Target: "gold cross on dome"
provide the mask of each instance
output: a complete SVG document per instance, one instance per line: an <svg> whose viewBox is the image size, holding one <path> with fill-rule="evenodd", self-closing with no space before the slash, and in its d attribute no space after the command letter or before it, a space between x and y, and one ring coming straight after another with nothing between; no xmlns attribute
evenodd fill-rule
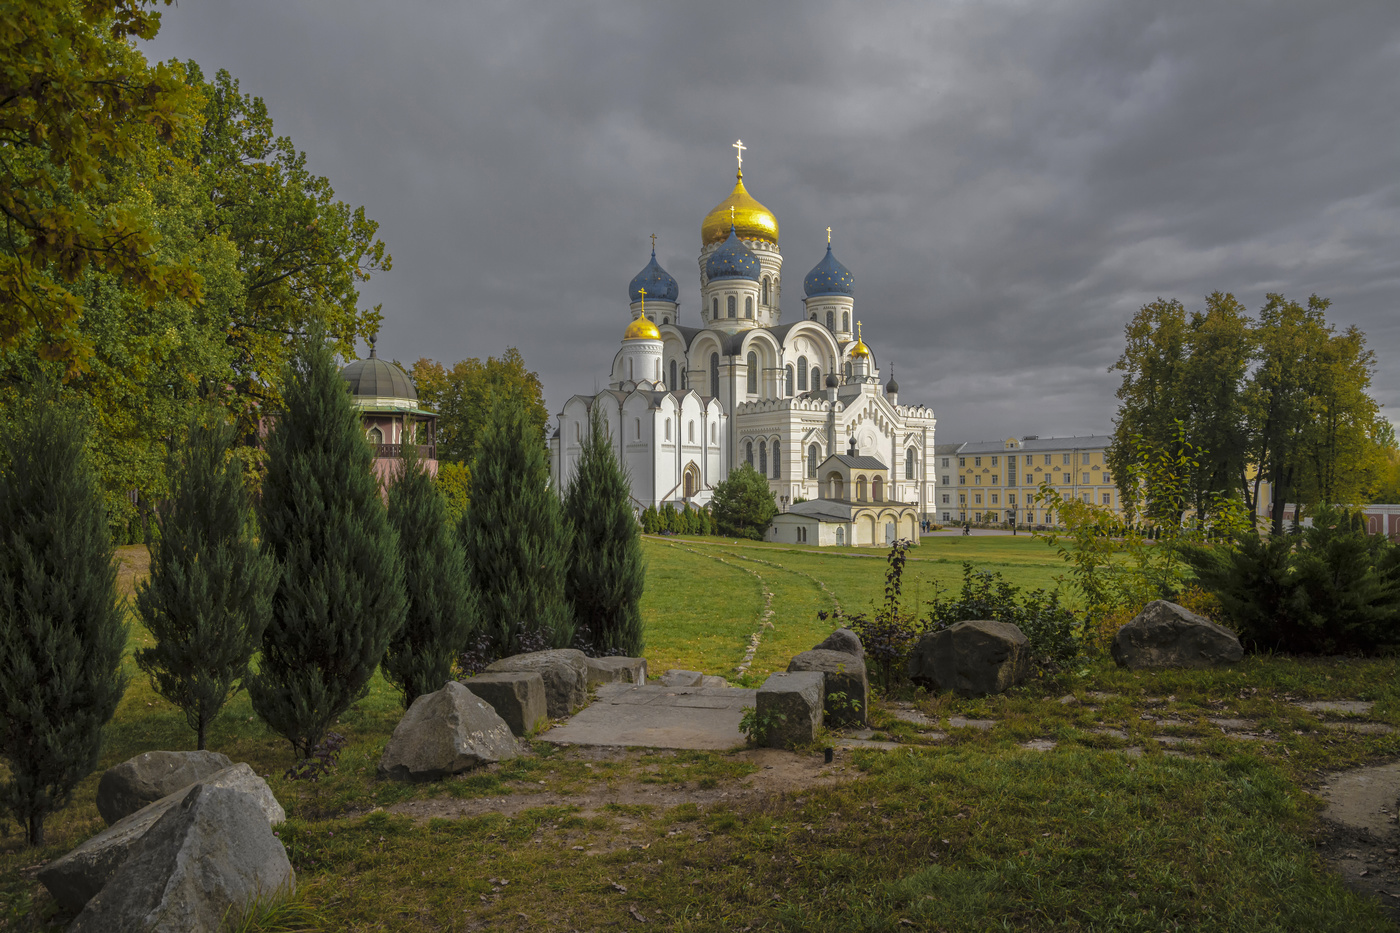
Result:
<svg viewBox="0 0 1400 933"><path fill-rule="evenodd" d="M734 223L735 212L735 208L732 204L730 208L731 216L731 225L735 224Z"/></svg>
<svg viewBox="0 0 1400 933"><path fill-rule="evenodd" d="M655 246L656 236L653 232L650 236L652 243L652 249L654 253Z"/></svg>
<svg viewBox="0 0 1400 933"><path fill-rule="evenodd" d="M828 244L830 244L831 240L832 228L829 226L827 226L826 229Z"/></svg>
<svg viewBox="0 0 1400 933"><path fill-rule="evenodd" d="M747 147L742 142L742 140L738 140L731 146L737 150L738 164L741 169L742 166L742 153Z"/></svg>
<svg viewBox="0 0 1400 933"><path fill-rule="evenodd" d="M858 336L858 341L863 343L863 338L861 335L861 321L857 320Z"/></svg>

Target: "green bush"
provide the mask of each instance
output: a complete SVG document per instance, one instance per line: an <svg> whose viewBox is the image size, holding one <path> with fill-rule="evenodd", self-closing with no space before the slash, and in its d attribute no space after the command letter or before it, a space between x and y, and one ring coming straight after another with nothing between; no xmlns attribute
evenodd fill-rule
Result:
<svg viewBox="0 0 1400 933"><path fill-rule="evenodd" d="M961 621L974 620L992 620L1016 625L1028 639L1033 661L1038 670L1049 671L1069 665L1080 655L1084 621L1060 603L1058 593L1037 589L1023 594L1019 588L1007 582L1000 572L979 571L966 561L962 566L962 584L957 597L944 597L940 591L929 603L930 610L926 618L925 631L938 631Z"/></svg>
<svg viewBox="0 0 1400 933"><path fill-rule="evenodd" d="M1230 545L1182 547L1182 554L1194 570L1200 585L1218 599L1226 622L1235 628L1247 649L1304 654L1371 653L1400 644L1400 549L1382 537L1366 534L1361 516L1341 510L1323 509L1300 534L1265 537L1252 533L1240 536Z"/></svg>
<svg viewBox="0 0 1400 933"><path fill-rule="evenodd" d="M745 463L716 486L711 509L722 535L762 540L769 523L778 510L767 479L749 464Z"/></svg>

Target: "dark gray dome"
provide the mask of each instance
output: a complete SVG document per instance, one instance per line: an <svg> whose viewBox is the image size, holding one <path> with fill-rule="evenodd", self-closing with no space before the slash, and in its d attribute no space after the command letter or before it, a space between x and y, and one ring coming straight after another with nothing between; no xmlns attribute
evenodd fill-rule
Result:
<svg viewBox="0 0 1400 933"><path fill-rule="evenodd" d="M894 368L892 363L891 365L891 376L886 386L887 393L894 394L898 393L899 387L894 377Z"/></svg>
<svg viewBox="0 0 1400 933"><path fill-rule="evenodd" d="M371 344L370 357L352 362L342 369L341 374L349 386L353 396L367 398L395 398L417 400L417 392L411 380L403 370L392 363L377 358L375 347Z"/></svg>
<svg viewBox="0 0 1400 933"><path fill-rule="evenodd" d="M839 379L835 373L828 373L825 379L825 383L828 388L838 387L840 383Z"/></svg>

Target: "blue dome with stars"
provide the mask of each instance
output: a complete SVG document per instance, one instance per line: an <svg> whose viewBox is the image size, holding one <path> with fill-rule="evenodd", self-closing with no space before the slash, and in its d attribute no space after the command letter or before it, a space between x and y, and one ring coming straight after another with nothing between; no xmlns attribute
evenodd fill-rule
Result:
<svg viewBox="0 0 1400 933"><path fill-rule="evenodd" d="M826 295L836 295L853 296L854 284L853 274L833 256L829 242L825 256L808 274L804 280L804 292L807 297Z"/></svg>
<svg viewBox="0 0 1400 933"><path fill-rule="evenodd" d="M640 289L646 289L646 300L661 300L675 303L678 298L678 281L659 265L653 248L650 261L631 281L628 290L630 300L634 302L641 299Z"/></svg>
<svg viewBox="0 0 1400 933"><path fill-rule="evenodd" d="M761 267L758 259L738 237L732 224L729 236L710 256L706 262L706 275L709 280L728 279L746 279L757 282L760 276Z"/></svg>

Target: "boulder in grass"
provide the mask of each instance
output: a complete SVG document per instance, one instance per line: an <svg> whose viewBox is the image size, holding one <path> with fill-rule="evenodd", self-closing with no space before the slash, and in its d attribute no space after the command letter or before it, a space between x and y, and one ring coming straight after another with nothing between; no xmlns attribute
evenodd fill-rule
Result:
<svg viewBox="0 0 1400 933"><path fill-rule="evenodd" d="M1119 665L1132 669L1179 667L1196 668L1237 663L1243 656L1242 646L1234 633L1179 605L1162 599L1148 604L1141 613L1117 632L1111 646L1112 657Z"/></svg>
<svg viewBox="0 0 1400 933"><path fill-rule="evenodd" d="M756 693L755 715L760 732L760 744L768 747L787 748L813 742L823 722L823 700L824 674L816 671L772 673Z"/></svg>
<svg viewBox="0 0 1400 933"><path fill-rule="evenodd" d="M421 695L415 699L391 736L378 767L378 777L402 781L421 782L437 780L519 755L519 748L510 728L491 706L476 696L463 684L453 681L434 693Z"/></svg>
<svg viewBox="0 0 1400 933"><path fill-rule="evenodd" d="M158 800L229 767L233 764L226 755L210 751L151 751L136 756L107 770L100 779L96 795L96 807L106 823L110 825Z"/></svg>
<svg viewBox="0 0 1400 933"><path fill-rule="evenodd" d="M79 910L106 885L153 826L183 798L183 788L120 820L41 869L37 876L61 907L70 912ZM285 821L285 813L265 781L245 763L239 763L214 774L202 781L200 786L224 788L240 792L254 802L268 827Z"/></svg>
<svg viewBox="0 0 1400 933"><path fill-rule="evenodd" d="M705 676L703 672L677 669L670 669L658 678L660 684L664 686L681 688L701 686Z"/></svg>
<svg viewBox="0 0 1400 933"><path fill-rule="evenodd" d="M923 635L915 642L908 661L908 674L915 683L939 690L952 691L964 696L983 696L1002 692L1020 683L1029 676L1031 666L1028 640L1015 624L986 620L961 621L940 631Z"/></svg>
<svg viewBox="0 0 1400 933"><path fill-rule="evenodd" d="M709 688L728 688L730 683L724 678L717 675L703 675L700 682L699 686Z"/></svg>
<svg viewBox="0 0 1400 933"><path fill-rule="evenodd" d="M860 658L842 651L823 649L813 649L799 654L793 658L788 667L788 671L818 671L824 674L823 698L824 720L832 726L862 725L866 722L869 704L869 683L865 662Z"/></svg>
<svg viewBox="0 0 1400 933"><path fill-rule="evenodd" d="M647 674L647 663L645 659L619 656L594 658L590 657L585 659L589 669L587 685L590 690L595 686L606 683L628 683L645 686Z"/></svg>
<svg viewBox="0 0 1400 933"><path fill-rule="evenodd" d="M516 736L523 736L549 726L544 681L537 672L484 672L462 682L476 696L492 707Z"/></svg>
<svg viewBox="0 0 1400 933"><path fill-rule="evenodd" d="M106 886L90 900L69 928L70 933L220 933L254 906L293 892L296 878L283 844L273 833L260 807L251 797L234 789L198 784L175 795L176 800L140 840Z"/></svg>
<svg viewBox="0 0 1400 933"><path fill-rule="evenodd" d="M865 655L862 643L858 635L848 628L840 628L835 630L825 639L815 646L813 650L827 650L843 652L854 656L863 660Z"/></svg>
<svg viewBox="0 0 1400 933"><path fill-rule="evenodd" d="M487 666L486 672L535 672L540 674L545 684L548 715L552 718L563 718L587 703L588 665L586 655L577 649L553 649L502 658Z"/></svg>

